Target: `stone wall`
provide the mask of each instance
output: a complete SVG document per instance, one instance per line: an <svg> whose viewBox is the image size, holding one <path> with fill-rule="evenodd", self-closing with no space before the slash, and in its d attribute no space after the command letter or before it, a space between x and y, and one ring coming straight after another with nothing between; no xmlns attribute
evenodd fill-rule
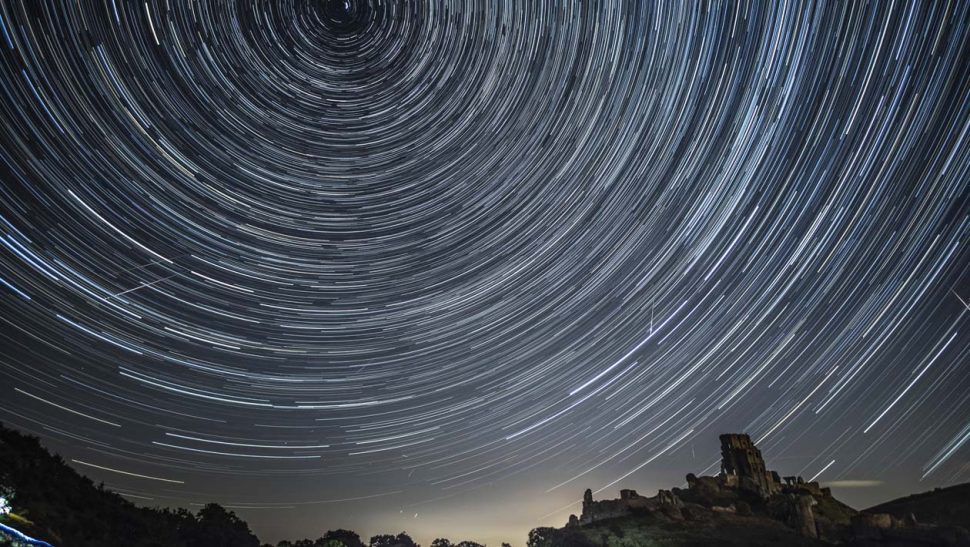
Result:
<svg viewBox="0 0 970 547"><path fill-rule="evenodd" d="M721 467L721 474L725 483L754 491L764 498L781 491L781 485L777 473L768 471L760 451L754 444L748 434L725 434L720 436L722 460Z"/></svg>
<svg viewBox="0 0 970 547"><path fill-rule="evenodd" d="M639 511L646 511L655 510L660 504L657 498L641 496L634 490L627 489L621 490L621 497L618 499L593 501L591 490L587 489L584 495L582 513L577 519L577 524L585 525L604 520L627 516Z"/></svg>

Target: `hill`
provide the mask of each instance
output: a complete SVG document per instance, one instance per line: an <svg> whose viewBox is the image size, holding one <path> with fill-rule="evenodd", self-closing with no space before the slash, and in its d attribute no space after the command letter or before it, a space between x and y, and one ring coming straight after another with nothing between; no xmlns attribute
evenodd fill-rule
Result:
<svg viewBox="0 0 970 547"><path fill-rule="evenodd" d="M970 483L905 497L859 512L835 499L829 490L813 483L767 471L760 453L747 435L722 435L722 473L715 477L687 475L687 489L661 490L651 498L628 489L622 490L620 499L594 501L591 490L584 494L581 516L571 516L565 528L534 528L529 535L528 547L775 546L809 547L839 543L858 547L883 545L970 546L970 532L966 531L970 513ZM113 545L140 547L261 547L245 521L216 504L208 504L194 515L184 509L141 508L83 476L42 447L38 439L0 426L0 524L51 544L81 547ZM364 547L358 534L345 530L330 531L317 540L281 541L277 546ZM396 535L381 534L370 538L370 547L418 547L406 533ZM0 546L29 544L0 525ZM431 547L448 546L452 543L439 538ZM454 544L475 547L473 541Z"/></svg>
<svg viewBox="0 0 970 547"><path fill-rule="evenodd" d="M0 524L5 524L27 535L56 545L87 546L123 545L139 547L259 547L259 541L245 522L216 504L208 504L195 515L183 509L176 510L141 508L79 474L65 463L60 456L52 455L41 446L38 439L4 427L0 423L0 496L6 500L10 512L0 516ZM0 532L0 545L11 540Z"/></svg>
<svg viewBox="0 0 970 547"><path fill-rule="evenodd" d="M804 537L782 522L758 515L742 516L712 513L703 516L695 513L691 520L673 520L654 514L643 514L614 518L579 527L553 528L536 528L530 534L528 547L738 547L761 546L766 547L782 545L794 547L814 547L830 545L822 540Z"/></svg>
<svg viewBox="0 0 970 547"><path fill-rule="evenodd" d="M258 539L250 530L246 522L217 504L208 504L195 514L183 509L176 510L138 507L101 485L97 485L68 466L60 456L49 453L36 438L5 427L0 422L0 547L52 544L56 546L85 547L125 546L130 547L261 547ZM366 547L356 532L338 529L328 531L315 540L280 541L276 547ZM397 534L378 534L370 538L368 547L419 547L405 531ZM484 547L472 541L452 542L437 538L432 547ZM33 543L23 540L23 534L40 542Z"/></svg>
<svg viewBox="0 0 970 547"><path fill-rule="evenodd" d="M581 516L571 515L565 528L536 528L530 534L528 547L614 547L748 545L781 545L804 546L838 544L857 546L970 546L970 533L964 527L967 523L965 510L970 499L965 490L941 491L931 498L917 498L912 507L925 508L925 523L908 516L908 506L901 504L898 517L880 506L869 511L859 512L834 498L830 490L796 476L782 477L766 468L760 451L746 434L725 434L720 437L722 454L721 473L716 476L687 476L687 489L659 490L656 496L648 497L629 489L621 490L619 499L594 500L590 489L584 493Z"/></svg>
<svg viewBox="0 0 970 547"><path fill-rule="evenodd" d="M911 495L880 504L865 511L869 513L887 513L901 519L905 518L910 514L914 515L918 522L940 525L961 526L966 527L970 526L970 482L944 488L937 488L931 491Z"/></svg>

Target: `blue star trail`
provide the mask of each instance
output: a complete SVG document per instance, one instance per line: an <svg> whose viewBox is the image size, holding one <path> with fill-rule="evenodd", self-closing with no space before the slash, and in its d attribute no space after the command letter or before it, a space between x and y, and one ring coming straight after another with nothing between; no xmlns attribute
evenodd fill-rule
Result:
<svg viewBox="0 0 970 547"><path fill-rule="evenodd" d="M717 432L748 431L781 471L854 487L839 496L861 505L970 476L970 2L705 3L503 1L41 2L10 0L0 6L3 130L0 145L0 421L42 437L86 474L144 505L195 506L213 500L236 509L265 540L318 535L328 528L355 528L363 534L405 529L424 542L441 535L518 542L532 526L564 523L583 489L656 488L717 463Z"/></svg>

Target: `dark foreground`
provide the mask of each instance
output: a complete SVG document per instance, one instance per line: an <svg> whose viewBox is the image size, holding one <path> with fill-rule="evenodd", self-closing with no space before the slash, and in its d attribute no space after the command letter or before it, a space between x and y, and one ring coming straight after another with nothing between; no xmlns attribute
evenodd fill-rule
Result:
<svg viewBox="0 0 970 547"><path fill-rule="evenodd" d="M688 476L688 489L661 490L657 496L645 497L624 489L622 499L594 501L587 493L581 516L572 518L564 528L537 528L529 532L528 547L595 547L791 545L798 546L842 544L856 546L970 546L970 483L902 498L859 512L839 502L825 489L789 476L783 483L777 475L755 468L754 481L745 461L725 461L731 473L710 477ZM209 547L260 547L260 542L243 520L215 503L207 505L194 514L188 511L139 507L72 470L59 456L50 454L35 438L0 426L0 526L0 546L31 545L10 530L14 528L26 536L58 546ZM331 530L316 540L282 541L276 547L418 547L406 533L375 535L366 543L353 531ZM439 538L430 547L482 547L469 541L455 543Z"/></svg>

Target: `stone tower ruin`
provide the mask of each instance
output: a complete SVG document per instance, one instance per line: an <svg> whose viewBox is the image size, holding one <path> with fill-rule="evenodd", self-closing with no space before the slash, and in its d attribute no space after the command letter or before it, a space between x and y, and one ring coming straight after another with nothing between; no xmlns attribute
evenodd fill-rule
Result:
<svg viewBox="0 0 970 547"><path fill-rule="evenodd" d="M722 460L721 467L722 476L729 482L741 488L746 488L757 491L763 498L780 491L780 480L775 473L767 470L761 453L747 434L725 434L720 436Z"/></svg>

